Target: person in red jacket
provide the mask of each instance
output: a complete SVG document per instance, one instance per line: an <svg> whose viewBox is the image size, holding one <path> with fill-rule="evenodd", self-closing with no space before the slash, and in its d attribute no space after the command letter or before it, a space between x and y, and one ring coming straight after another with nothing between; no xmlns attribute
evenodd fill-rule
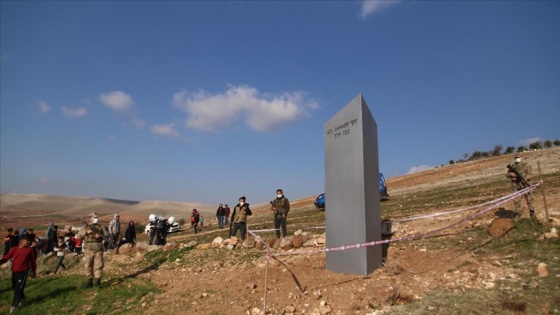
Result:
<svg viewBox="0 0 560 315"><path fill-rule="evenodd" d="M0 265L1 265L12 259L12 288L14 292L14 295L10 312L11 313L15 311L17 307L22 306L25 302L25 295L24 291L26 282L28 277L34 278L36 273L36 258L34 250L30 246L30 240L26 237L21 237L18 247L12 247L0 260Z"/></svg>

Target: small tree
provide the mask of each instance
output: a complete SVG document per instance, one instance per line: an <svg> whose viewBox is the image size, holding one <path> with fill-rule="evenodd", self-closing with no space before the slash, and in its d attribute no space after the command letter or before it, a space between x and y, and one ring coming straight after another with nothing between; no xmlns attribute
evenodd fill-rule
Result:
<svg viewBox="0 0 560 315"><path fill-rule="evenodd" d="M523 146L518 146L516 153L517 152L523 152L527 149Z"/></svg>
<svg viewBox="0 0 560 315"><path fill-rule="evenodd" d="M454 164L454 160L449 160L449 164L451 165Z"/></svg>
<svg viewBox="0 0 560 315"><path fill-rule="evenodd" d="M496 145L493 150L491 154L493 156L500 156L501 154L501 150L504 148L500 145Z"/></svg>
<svg viewBox="0 0 560 315"><path fill-rule="evenodd" d="M529 145L529 149L534 150L538 149L542 149L542 141L536 141L534 142Z"/></svg>
<svg viewBox="0 0 560 315"><path fill-rule="evenodd" d="M183 218L181 218L178 222L182 227L186 222L187 221Z"/></svg>
<svg viewBox="0 0 560 315"><path fill-rule="evenodd" d="M516 148L512 146L508 146L505 151L504 154L509 154L514 153L515 149Z"/></svg>
<svg viewBox="0 0 560 315"><path fill-rule="evenodd" d="M560 146L560 140L555 140L554 143L555 146Z"/></svg>
<svg viewBox="0 0 560 315"><path fill-rule="evenodd" d="M474 151L469 159L469 160L473 160L480 159L482 156L482 152L478 151Z"/></svg>
<svg viewBox="0 0 560 315"><path fill-rule="evenodd" d="M548 140L544 141L544 147L547 148L551 148L552 146L552 142L551 140Z"/></svg>

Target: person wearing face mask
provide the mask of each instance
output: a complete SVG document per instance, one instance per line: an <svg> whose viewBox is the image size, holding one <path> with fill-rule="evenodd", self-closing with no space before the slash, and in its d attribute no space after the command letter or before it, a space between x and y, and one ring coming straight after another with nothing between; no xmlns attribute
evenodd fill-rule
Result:
<svg viewBox="0 0 560 315"><path fill-rule="evenodd" d="M282 233L283 237L287 237L287 232L286 223L287 217L290 207L289 201L283 194L282 189L277 189L276 193L278 197L269 203L271 203L271 210L274 214L274 223L276 231L276 237L280 239L280 228L282 229Z"/></svg>
<svg viewBox="0 0 560 315"><path fill-rule="evenodd" d="M239 203L235 207L232 213L231 220L232 224L231 228L230 237L234 237L239 229L241 235L241 239L244 241L246 237L247 225L246 227L247 220L247 216L253 215L251 209L250 211L249 205L246 201L246 197L239 197Z"/></svg>
<svg viewBox="0 0 560 315"><path fill-rule="evenodd" d="M522 175L526 182L530 184L532 174L532 170L530 165L523 161L521 153L516 153L515 155L514 164L510 166L515 169L518 173ZM520 178L513 171L507 171L509 172L505 175L511 180L511 184L514 192L525 188ZM527 192L524 196L528 206L529 210L529 215L531 218L535 218L535 211L533 203L533 198L531 192ZM521 197L516 197L514 201L515 208L514 209L517 214L520 214L521 202Z"/></svg>
<svg viewBox="0 0 560 315"><path fill-rule="evenodd" d="M84 241L83 249L84 253L84 260L86 269L87 281L86 287L89 288L93 286L93 278L95 275L95 281L97 286L101 286L101 278L104 266L103 257L103 241L108 239L109 234L108 230L98 223L98 217L97 213L93 212L89 216L91 223L83 225L76 237Z"/></svg>

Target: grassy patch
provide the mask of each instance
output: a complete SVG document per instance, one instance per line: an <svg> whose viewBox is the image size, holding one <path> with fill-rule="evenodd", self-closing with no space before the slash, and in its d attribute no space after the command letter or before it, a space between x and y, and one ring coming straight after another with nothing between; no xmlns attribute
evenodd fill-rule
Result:
<svg viewBox="0 0 560 315"><path fill-rule="evenodd" d="M151 293L158 292L154 285L147 281L136 279L125 279L119 283L105 282L102 288L85 289L85 275L66 275L64 276L47 276L29 280L26 287L27 305L18 310L17 314L49 314L53 313L68 314L116 314L141 312L141 298ZM13 295L11 288L11 282L10 278L2 277L0 281L0 313L8 313Z"/></svg>

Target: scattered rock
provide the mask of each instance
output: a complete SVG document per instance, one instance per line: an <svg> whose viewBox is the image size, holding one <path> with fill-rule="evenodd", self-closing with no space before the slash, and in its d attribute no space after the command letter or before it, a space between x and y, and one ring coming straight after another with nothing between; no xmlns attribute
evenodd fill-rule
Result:
<svg viewBox="0 0 560 315"><path fill-rule="evenodd" d="M496 218L498 219L494 219L488 228L488 233L494 238L500 238L515 227L515 223L511 219L507 218Z"/></svg>
<svg viewBox="0 0 560 315"><path fill-rule="evenodd" d="M547 269L547 265L544 263L539 263L537 269L537 270L539 277L545 277L549 276L549 273Z"/></svg>
<svg viewBox="0 0 560 315"><path fill-rule="evenodd" d="M547 239L556 238L560 237L558 235L558 230L557 232L556 228L552 228L550 232L544 234L544 238Z"/></svg>
<svg viewBox="0 0 560 315"><path fill-rule="evenodd" d="M293 247L298 248L302 247L303 245L303 239L301 235L296 235L292 237L292 243Z"/></svg>
<svg viewBox="0 0 560 315"><path fill-rule="evenodd" d="M223 238L219 237L217 237L212 241L211 246L214 247L218 247L224 242Z"/></svg>
<svg viewBox="0 0 560 315"><path fill-rule="evenodd" d="M281 239L280 242L280 248L283 250L288 250L292 248L293 248L292 241L292 237L288 236L286 237Z"/></svg>
<svg viewBox="0 0 560 315"><path fill-rule="evenodd" d="M199 243L195 240L191 241L185 244L185 247L190 248L196 247Z"/></svg>
<svg viewBox="0 0 560 315"><path fill-rule="evenodd" d="M134 244L129 243L125 243L119 247L118 252L119 254L124 255L130 254L136 252Z"/></svg>

